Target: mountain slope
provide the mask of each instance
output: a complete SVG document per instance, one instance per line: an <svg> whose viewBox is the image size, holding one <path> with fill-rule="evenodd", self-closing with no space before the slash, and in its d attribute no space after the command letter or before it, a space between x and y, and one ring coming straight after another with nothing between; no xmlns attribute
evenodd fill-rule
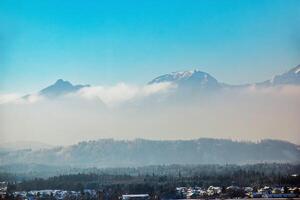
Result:
<svg viewBox="0 0 300 200"><path fill-rule="evenodd" d="M298 67L293 68L285 73L282 73L284 74L274 76L272 79L259 83L256 85L263 86L272 86L289 85L300 85L300 65L296 66Z"/></svg>
<svg viewBox="0 0 300 200"><path fill-rule="evenodd" d="M210 90L222 88L241 88L248 87L252 84L236 85L232 85L220 82L208 73L197 70L193 70L189 71L174 72L157 77L148 83L149 84L159 83L164 82L171 82L177 84L179 88L188 89L188 88L193 89L206 89ZM270 87L282 85L300 85L300 65L296 66L298 67L293 68L285 73L278 75L274 76L272 79L261 82L255 85L265 87Z"/></svg>
<svg viewBox="0 0 300 200"><path fill-rule="evenodd" d="M300 151L297 146L291 143L277 140L264 140L258 143L248 142L237 142L229 140L219 139L173 140L175 141L158 141L138 139L137 140L127 141L108 139L104 139L96 141L82 142L72 146L47 149L35 151L29 150L6 152L0 153L0 163L4 165L6 164L21 163L25 164L30 163L52 165L50 164L61 165L70 165L80 167L118 167L170 164L238 164L267 162L289 162L291 163L300 162Z"/></svg>
<svg viewBox="0 0 300 200"><path fill-rule="evenodd" d="M43 89L38 93L46 97L55 97L66 94L78 91L79 90L84 87L89 87L89 85L72 85L69 81L65 81L62 79L58 79L54 84L47 87Z"/></svg>

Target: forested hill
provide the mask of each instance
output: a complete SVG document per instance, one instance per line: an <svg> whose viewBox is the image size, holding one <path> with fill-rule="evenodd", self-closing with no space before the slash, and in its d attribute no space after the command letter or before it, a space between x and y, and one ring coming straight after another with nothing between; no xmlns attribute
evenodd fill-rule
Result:
<svg viewBox="0 0 300 200"><path fill-rule="evenodd" d="M15 189L20 190L55 189L74 190L78 191L84 188L89 189L112 188L125 190L129 188L144 188L144 191L125 191L122 193L147 193L155 188L161 190L163 186L173 190L176 186L195 185L208 188L210 185L219 186L229 186L233 184L240 186L259 186L263 187L267 185L271 186L279 185L300 186L300 177L296 175L300 173L300 165L284 164L268 164L241 165L167 165L127 168L110 168L100 169L92 168L79 170L71 169L53 173L49 173L46 166L36 166L31 170L40 170L41 174L30 173L20 174L21 170L27 169L25 165L20 168L17 173L5 173L1 172L4 168L0 167L0 181L18 182L20 184L14 185ZM10 167L6 170L12 170Z"/></svg>
<svg viewBox="0 0 300 200"><path fill-rule="evenodd" d="M16 164L26 164L30 163L48 165L72 166L77 167L131 167L151 165L176 164L240 164L268 162L293 163L300 163L300 151L298 146L288 142L276 140L263 140L259 142L240 142L222 139L203 139L189 140L159 141L139 139L133 140L122 140L104 139L95 141L81 142L75 145L64 147L58 147L49 149L8 151L2 150L0 154L0 163L3 165Z"/></svg>

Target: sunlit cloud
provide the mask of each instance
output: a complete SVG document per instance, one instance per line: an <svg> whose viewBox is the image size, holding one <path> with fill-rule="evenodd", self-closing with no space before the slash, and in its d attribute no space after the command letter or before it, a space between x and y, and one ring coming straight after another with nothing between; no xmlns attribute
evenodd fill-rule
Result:
<svg viewBox="0 0 300 200"><path fill-rule="evenodd" d="M10 94L0 94L0 104L11 103L9 102L14 102L21 97L20 96L20 95L12 93Z"/></svg>
<svg viewBox="0 0 300 200"><path fill-rule="evenodd" d="M153 95L160 94L168 92L172 89L176 88L177 87L173 84L168 82L166 83L162 83L154 84L143 86L139 86L129 85L124 83L120 83L114 86L102 86L86 87L81 89L77 94L81 97L89 99L98 99L105 103L106 105L111 106L117 105L130 101L139 100Z"/></svg>
<svg viewBox="0 0 300 200"><path fill-rule="evenodd" d="M176 85L168 82L160 83L142 86L132 85L121 83L111 86L99 86L85 87L77 92L65 94L66 95L59 96L58 100L67 100L71 98L81 98L89 100L99 100L108 106L114 106L122 104L131 101L142 100L145 98L157 95L165 94L171 91L176 88ZM31 104L39 102L48 98L36 93L32 94L23 96L18 94L4 94L0 95L0 104L5 104L9 103L18 104Z"/></svg>

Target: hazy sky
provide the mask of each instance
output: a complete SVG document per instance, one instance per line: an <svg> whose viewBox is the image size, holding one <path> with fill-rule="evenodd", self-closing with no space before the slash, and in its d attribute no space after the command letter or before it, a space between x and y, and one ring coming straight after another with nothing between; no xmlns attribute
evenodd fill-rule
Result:
<svg viewBox="0 0 300 200"><path fill-rule="evenodd" d="M279 74L300 63L300 1L296 0L211 0L163 1L159 0L145 1L138 0L118 1L101 1L21 0L1 0L0 5L0 93L14 92L25 93L39 90L59 78L63 78L76 83L87 83L95 85L107 85L123 82L138 84L142 84L161 74L184 69L198 68L211 74L221 81L234 84L261 81L269 78L275 74Z"/></svg>
<svg viewBox="0 0 300 200"><path fill-rule="evenodd" d="M203 137L228 138L243 140L257 140L265 138L282 139L300 144L300 86L288 86L260 89L250 87L240 90L224 91L212 96L204 94L205 98L195 99L189 96L182 99L168 98L174 91L173 84L145 85L149 81L158 76L169 72L196 68L209 73L219 81L231 84L253 83L270 79L273 75L282 73L300 64L300 0L149 0L91 1L31 0L0 0L0 105L0 135L2 141L32 140L55 144L70 144L83 140L113 137L119 139L145 138L158 139L187 139ZM94 86L57 100L50 101L34 93L55 82L59 77L77 84L90 84ZM27 100L18 99L19 95L32 94ZM12 99L15 103L5 104Z"/></svg>

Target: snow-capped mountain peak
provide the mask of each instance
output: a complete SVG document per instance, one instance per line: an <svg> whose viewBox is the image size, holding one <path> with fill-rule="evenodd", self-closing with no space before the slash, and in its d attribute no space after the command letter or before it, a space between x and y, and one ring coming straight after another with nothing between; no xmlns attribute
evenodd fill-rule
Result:
<svg viewBox="0 0 300 200"><path fill-rule="evenodd" d="M195 73L199 72L204 73L197 69L193 69L195 70L183 71L172 72L171 74L174 78L175 79L179 79L188 78L190 77Z"/></svg>
<svg viewBox="0 0 300 200"><path fill-rule="evenodd" d="M220 82L208 73L202 71L198 69L192 69L194 70L179 71L173 72L159 76L155 78L147 84L149 85L159 83L170 82L175 85L179 92L188 91L183 93L186 95L188 92L193 93L201 90L206 92L211 91L216 91L222 88L239 88L248 87L250 84L242 85L231 85ZM39 91L38 94L42 96L52 98L61 96L69 93L73 93L78 91L82 88L91 86L89 85L74 85L70 82L62 79L58 79L55 83ZM285 73L278 75L274 76L270 79L259 83L255 83L256 86L265 87L270 87L284 85L300 85L300 64ZM28 99L29 94L23 97Z"/></svg>
<svg viewBox="0 0 300 200"><path fill-rule="evenodd" d="M162 75L156 78L149 82L149 84L163 82L178 82L186 80L193 79L203 80L203 79L207 81L209 78L213 78L214 79L212 76L205 72L195 69L193 70L172 72L168 74Z"/></svg>
<svg viewBox="0 0 300 200"><path fill-rule="evenodd" d="M149 84L152 84L166 82L171 82L175 84L180 88L191 89L213 89L220 88L221 86L219 82L213 77L209 74L198 69L194 69L194 70L172 72L168 74L162 75L156 78L149 82Z"/></svg>

